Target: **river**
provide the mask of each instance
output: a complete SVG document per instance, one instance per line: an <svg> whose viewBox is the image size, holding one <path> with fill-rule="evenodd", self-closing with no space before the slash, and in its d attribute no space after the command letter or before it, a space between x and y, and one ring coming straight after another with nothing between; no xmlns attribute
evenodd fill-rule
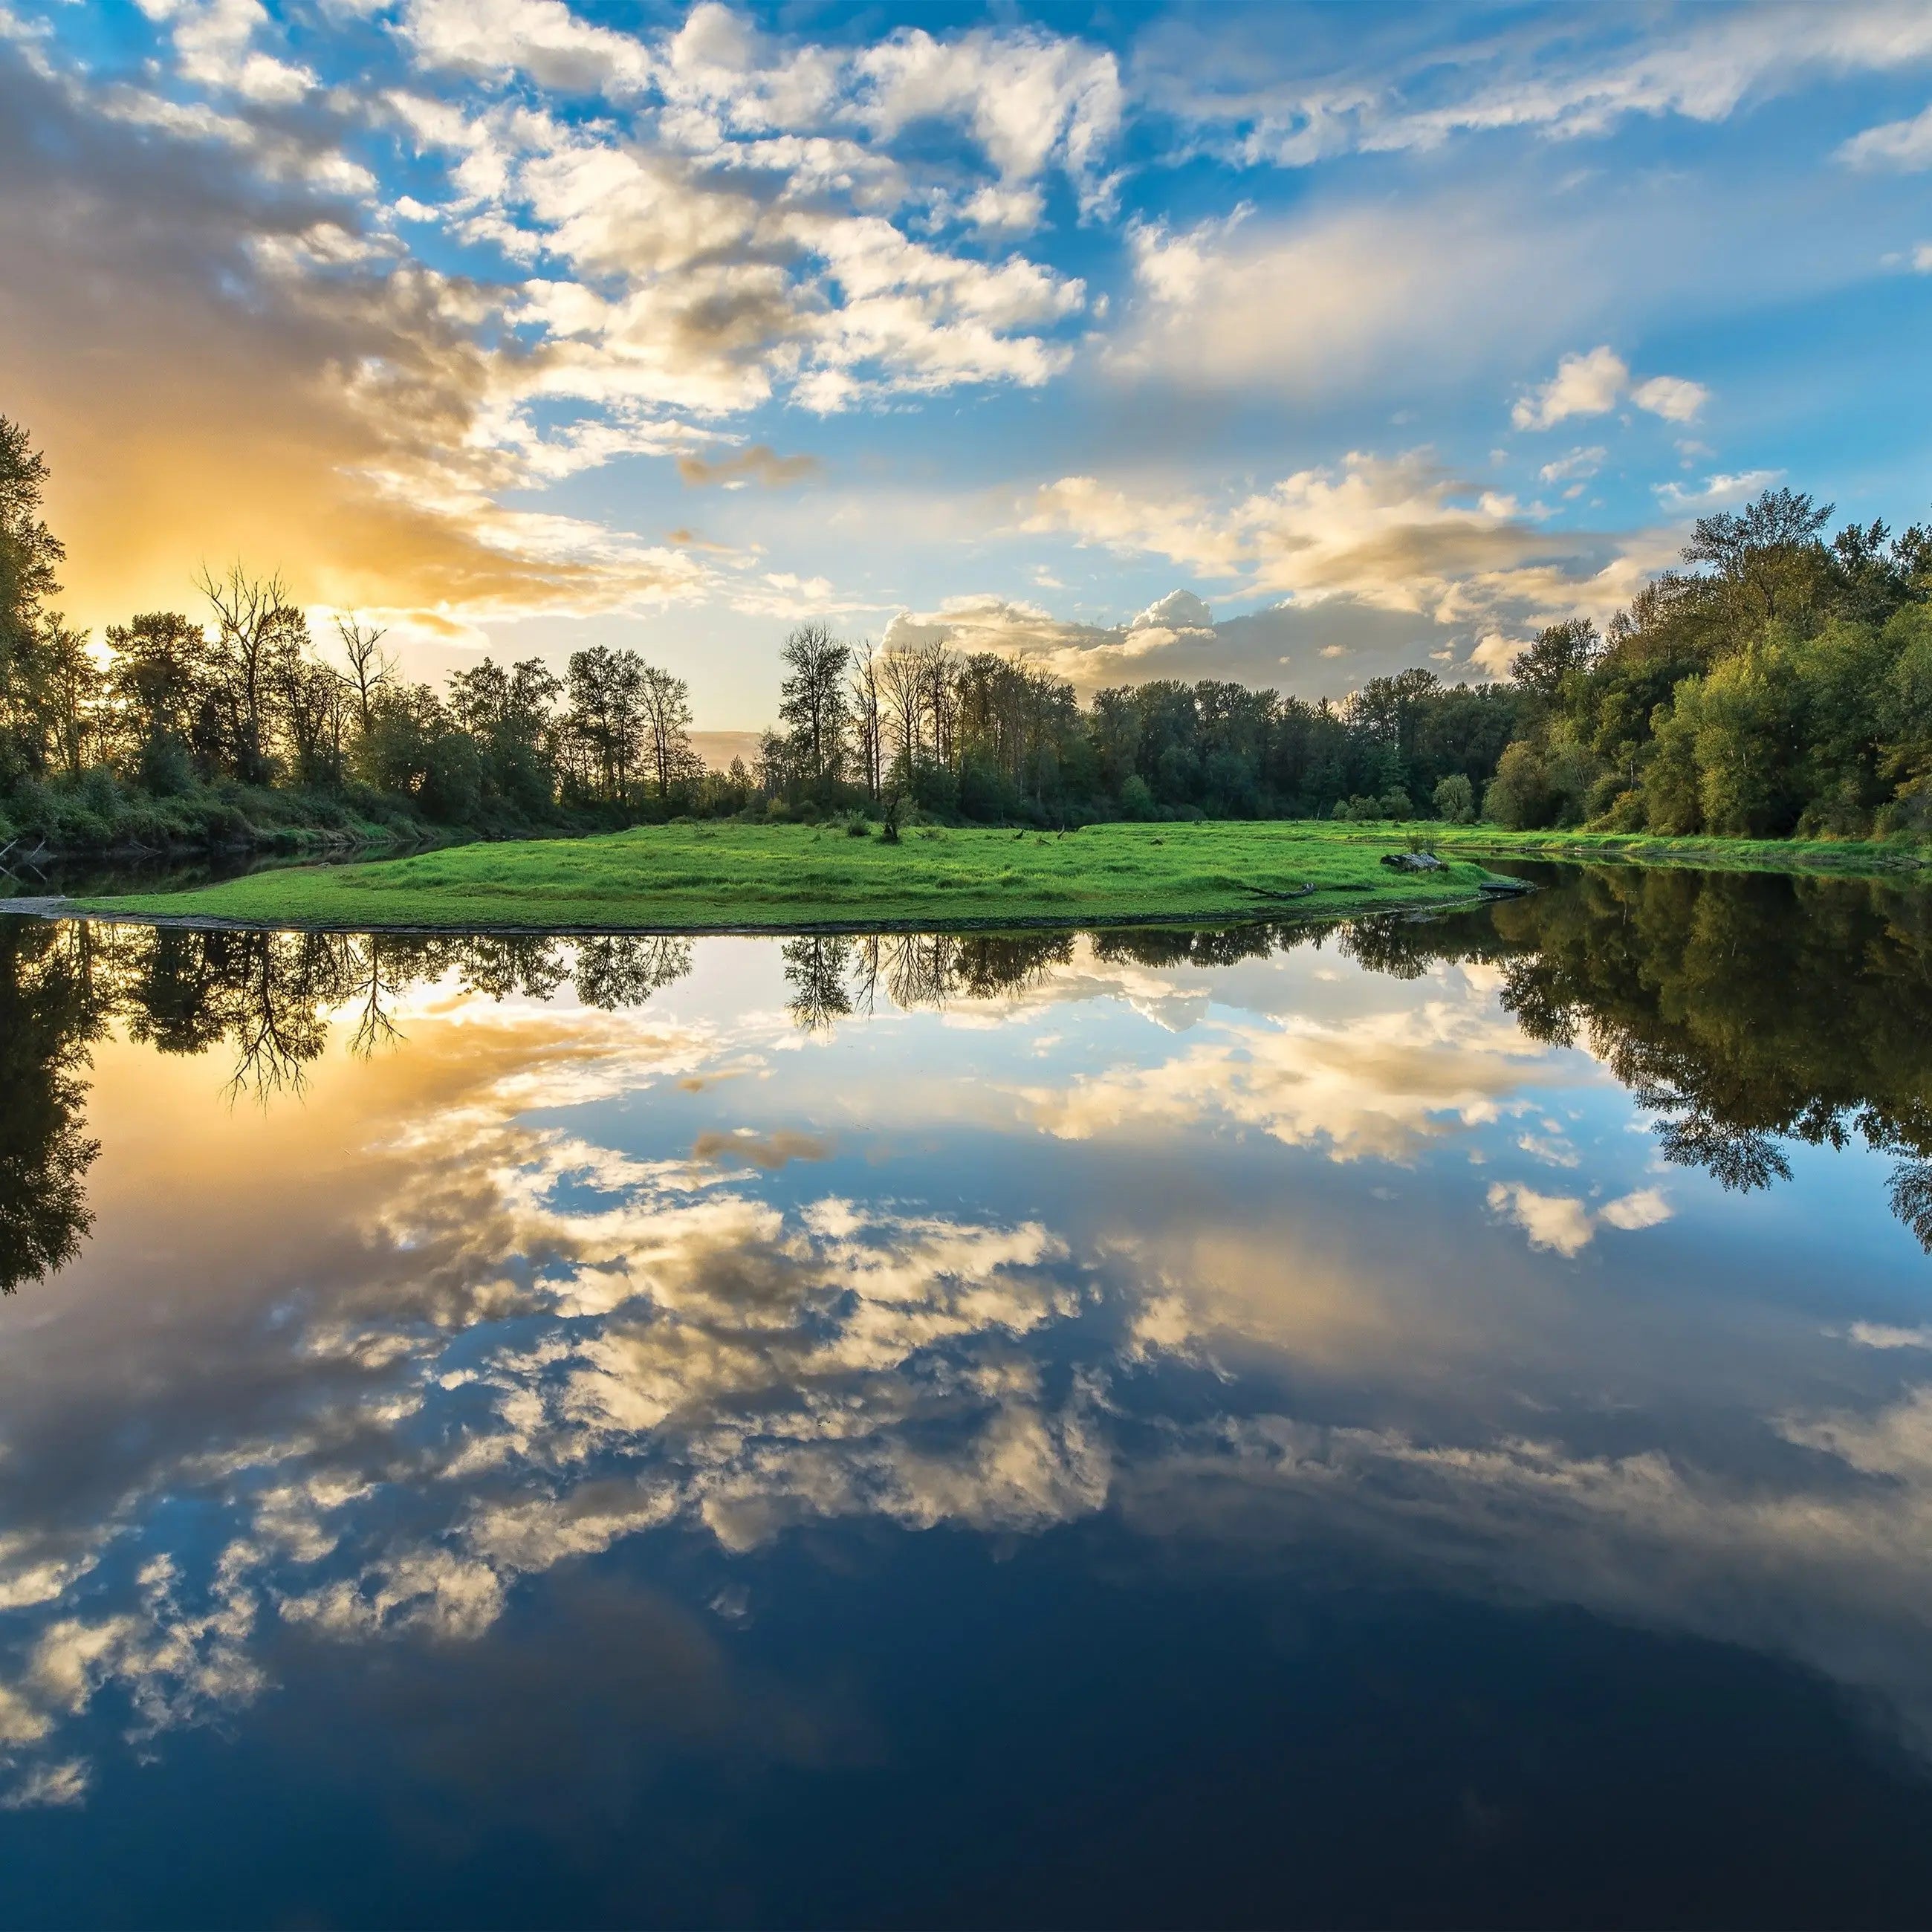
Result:
<svg viewBox="0 0 1932 1932"><path fill-rule="evenodd" d="M1932 1903L1932 899L1881 884L1552 867L1531 896L1444 916L1213 933L858 939L403 940L0 920L0 1920L9 1924L672 1925L1924 1924Z"/></svg>

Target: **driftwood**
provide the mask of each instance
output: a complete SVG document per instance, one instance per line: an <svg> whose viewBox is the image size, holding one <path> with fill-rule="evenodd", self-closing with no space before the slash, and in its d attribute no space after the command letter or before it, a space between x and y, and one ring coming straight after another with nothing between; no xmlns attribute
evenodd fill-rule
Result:
<svg viewBox="0 0 1932 1932"><path fill-rule="evenodd" d="M1314 883L1305 883L1294 892L1282 892L1250 884L1244 885L1240 890L1264 898L1276 901L1292 901L1312 895L1318 890Z"/></svg>

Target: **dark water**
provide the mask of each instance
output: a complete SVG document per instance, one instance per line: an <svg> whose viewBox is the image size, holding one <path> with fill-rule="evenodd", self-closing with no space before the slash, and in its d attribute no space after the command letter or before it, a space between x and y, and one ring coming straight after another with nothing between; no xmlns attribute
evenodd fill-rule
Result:
<svg viewBox="0 0 1932 1932"><path fill-rule="evenodd" d="M16 1924L1923 1924L1932 1920L1932 902L1880 886L1604 871L1466 915L1328 931L990 940L417 942L0 925L0 1920Z"/></svg>

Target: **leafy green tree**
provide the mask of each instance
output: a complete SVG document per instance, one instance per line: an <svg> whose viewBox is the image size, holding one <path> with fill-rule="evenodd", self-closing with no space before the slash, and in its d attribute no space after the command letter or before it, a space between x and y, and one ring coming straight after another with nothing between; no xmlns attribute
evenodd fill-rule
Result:
<svg viewBox="0 0 1932 1932"><path fill-rule="evenodd" d="M568 661L566 683L568 708L566 728L578 754L574 763L580 786L592 796L622 806L631 800L632 777L642 760L644 724L642 705L644 665L634 651L614 652L598 646L574 653Z"/></svg>
<svg viewBox="0 0 1932 1932"><path fill-rule="evenodd" d="M1441 779L1433 789L1432 800L1436 818L1444 822L1453 824L1472 824L1476 817L1474 792L1468 778L1459 771Z"/></svg>
<svg viewBox="0 0 1932 1932"><path fill-rule="evenodd" d="M1511 661L1511 674L1518 685L1548 707L1561 704L1572 679L1588 672L1602 654L1603 642L1593 622L1577 618L1550 626L1540 631L1533 644Z"/></svg>
<svg viewBox="0 0 1932 1932"><path fill-rule="evenodd" d="M782 685L779 716L791 742L791 766L801 784L824 802L830 802L847 770L849 749L849 700L847 683L851 655L850 648L821 623L808 623L796 627L787 638L781 656L786 671Z"/></svg>

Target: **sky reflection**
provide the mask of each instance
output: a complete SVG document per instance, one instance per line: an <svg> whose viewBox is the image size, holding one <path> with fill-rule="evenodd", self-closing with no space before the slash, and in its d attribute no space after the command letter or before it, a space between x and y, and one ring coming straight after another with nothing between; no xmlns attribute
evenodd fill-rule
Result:
<svg viewBox="0 0 1932 1932"><path fill-rule="evenodd" d="M181 1726L238 1720L273 1691L289 1644L493 1643L530 1580L656 1538L709 1548L703 1594L665 1616L726 1628L752 1613L731 1566L802 1532L870 1523L1010 1540L1100 1518L1192 1566L1320 1546L1417 1589L1562 1605L1792 1658L1881 1701L1890 1721L1932 1739L1932 1326L1924 1253L1886 1200L1890 1151L1777 1136L1790 1181L1749 1192L1669 1155L1645 1096L1612 1070L1636 1036L1605 995L1561 1045L1528 1030L1524 987L1562 962L1566 919L1593 932L1576 881L1520 907L1346 940L1080 937L965 954L944 943L709 941L490 982L476 958L431 958L390 972L374 1026L367 987L338 974L312 1003L263 1001L304 1052L280 1078L234 1078L265 1022L237 1012L163 1052L150 1006L108 1010L84 1076L91 1226L72 1262L5 1302L0 1372L0 1738L8 1808L77 1807L112 1764L166 1756ZM1713 1052L1675 1077L1732 1085L1723 1136L1754 1131L1739 1065ZM96 980L152 985L154 962L97 928ZM1876 902L1844 916L1898 936L1897 908ZM1892 1070L1895 1090L1925 1093L1923 1066Z"/></svg>

